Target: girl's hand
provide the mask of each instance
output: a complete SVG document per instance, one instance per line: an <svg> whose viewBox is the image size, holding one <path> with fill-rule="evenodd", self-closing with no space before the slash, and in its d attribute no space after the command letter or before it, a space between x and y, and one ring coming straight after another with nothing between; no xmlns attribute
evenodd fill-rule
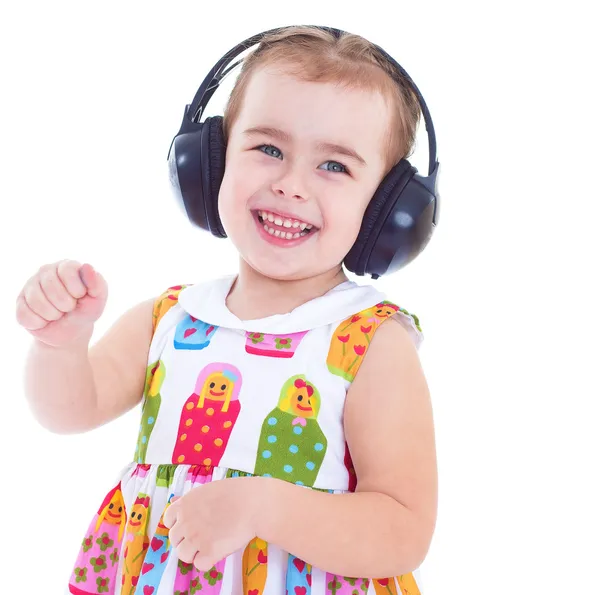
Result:
<svg viewBox="0 0 600 595"><path fill-rule="evenodd" d="M206 572L220 561L236 551L245 548L250 541L256 537L256 518L261 508L261 500L263 496L264 478L258 477L240 477L220 480L202 485L195 488L181 498L173 498L172 503L164 514L164 525L170 529L169 537L179 559L186 563L193 563L198 570Z"/></svg>
<svg viewBox="0 0 600 595"><path fill-rule="evenodd" d="M75 261L66 260L42 266L37 273L29 279L18 296L16 315L18 323L31 333L36 339L53 347L64 347L81 338L90 339L95 322L101 315L105 307L108 292L106 280L88 264L82 265Z"/></svg>

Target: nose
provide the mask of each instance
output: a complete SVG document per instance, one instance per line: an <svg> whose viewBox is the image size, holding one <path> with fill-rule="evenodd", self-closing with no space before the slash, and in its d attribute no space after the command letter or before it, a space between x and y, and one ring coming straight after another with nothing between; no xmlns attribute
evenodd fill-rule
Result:
<svg viewBox="0 0 600 595"><path fill-rule="evenodd" d="M272 190L277 197L286 198L305 201L310 197L307 189L304 184L302 174L296 169L290 167L276 180L272 184Z"/></svg>

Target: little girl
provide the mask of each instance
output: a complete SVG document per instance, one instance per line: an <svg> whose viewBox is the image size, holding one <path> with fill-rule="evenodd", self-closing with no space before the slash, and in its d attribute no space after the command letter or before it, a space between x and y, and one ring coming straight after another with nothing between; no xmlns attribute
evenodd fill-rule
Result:
<svg viewBox="0 0 600 595"><path fill-rule="evenodd" d="M266 36L246 63L229 100L221 133L227 144L224 171L218 187L218 219L241 255L238 274L202 283L174 287L126 312L96 345L89 347L94 325L103 312L107 297L107 282L90 265L68 260L43 266L24 286L18 300L17 319L35 338L27 363L26 394L40 423L56 432L88 431L112 420L144 401L133 460L93 507L66 591L71 594L168 595L216 594L229 595L420 594L417 571L429 548L436 520L437 470L430 398L417 350L423 338L418 319L390 301L374 287L348 281L342 265L359 237L369 204L385 176L412 149L419 113L415 94L392 77L377 47L360 37L311 27L294 27Z"/></svg>

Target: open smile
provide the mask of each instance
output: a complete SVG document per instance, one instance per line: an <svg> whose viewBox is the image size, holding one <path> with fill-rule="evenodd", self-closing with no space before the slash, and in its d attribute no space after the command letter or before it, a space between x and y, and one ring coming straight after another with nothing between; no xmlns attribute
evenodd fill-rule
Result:
<svg viewBox="0 0 600 595"><path fill-rule="evenodd" d="M274 212L262 210L252 212L256 221L262 233L261 235L271 243L282 246L288 246L296 245L301 242L308 236L319 230L313 225L301 220L281 215Z"/></svg>

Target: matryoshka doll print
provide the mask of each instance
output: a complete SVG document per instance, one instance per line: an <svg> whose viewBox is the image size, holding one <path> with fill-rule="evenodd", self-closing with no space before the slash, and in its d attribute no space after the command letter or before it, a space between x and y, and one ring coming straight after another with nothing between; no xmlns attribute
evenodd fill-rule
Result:
<svg viewBox="0 0 600 595"><path fill-rule="evenodd" d="M201 350L206 348L209 344L218 327L197 319L190 315L188 315L177 325L174 338L174 348L182 350Z"/></svg>
<svg viewBox="0 0 600 595"><path fill-rule="evenodd" d="M285 383L281 391L278 406L269 413L263 423L259 443L255 468L255 475L274 477L305 486L313 486L323 461L327 446L327 440L317 421L321 400L318 390L303 374L291 378Z"/></svg>
<svg viewBox="0 0 600 595"><path fill-rule="evenodd" d="M107 494L94 518L84 539L69 584L69 592L75 595L90 595L100 593L114 593L120 547L127 521L124 501L120 483Z"/></svg>
<svg viewBox="0 0 600 595"><path fill-rule="evenodd" d="M177 439L172 458L173 464L185 464L211 466L218 466L222 457L240 412L239 394L242 383L241 373L236 367L225 363L214 363L206 366L198 377L194 391L184 404L180 420Z"/></svg>
<svg viewBox="0 0 600 595"><path fill-rule="evenodd" d="M330 372L351 382L354 380L369 345L376 330L381 323L398 312L399 307L389 302L385 301L352 316L340 324L333 333L327 358L327 365Z"/></svg>
<svg viewBox="0 0 600 595"><path fill-rule="evenodd" d="M151 434L154 428L162 400L160 392L163 383L165 379L166 372L164 363L160 360L147 367L144 394L144 402L135 454L136 461L141 464L145 463L146 454Z"/></svg>
<svg viewBox="0 0 600 595"><path fill-rule="evenodd" d="M149 546L148 527L150 515L150 496L140 493L136 499L129 514L125 538L125 543L124 562L122 572L122 595L134 595L144 561L147 550Z"/></svg>
<svg viewBox="0 0 600 595"><path fill-rule="evenodd" d="M154 595L156 594L170 555L171 549L169 538L169 530L164 524L164 516L170 505L174 495L171 494L160 518L154 535L151 541L146 555L144 561L136 592L146 595L150 594Z"/></svg>

